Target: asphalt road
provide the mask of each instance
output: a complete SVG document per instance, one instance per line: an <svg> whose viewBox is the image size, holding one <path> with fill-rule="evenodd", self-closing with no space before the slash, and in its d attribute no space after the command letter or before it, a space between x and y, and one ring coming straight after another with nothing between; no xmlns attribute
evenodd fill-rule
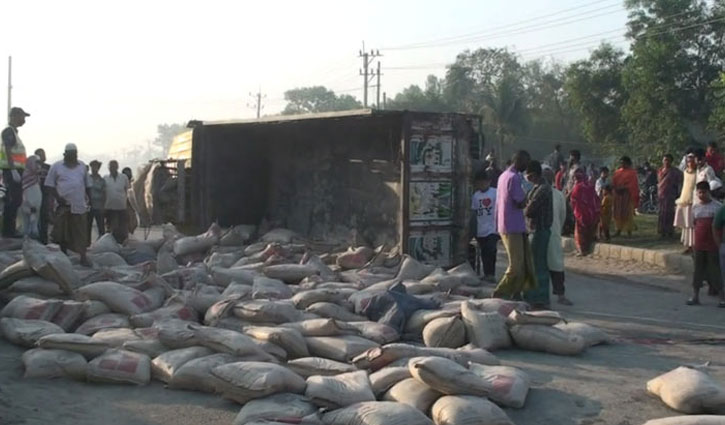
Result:
<svg viewBox="0 0 725 425"><path fill-rule="evenodd" d="M725 360L723 356L725 340L725 310L716 308L714 299L704 296L705 305L698 307L684 306L689 290L685 277L665 275L654 269L628 263L572 258L567 260L570 267L567 278L568 294L575 306L558 308L568 319L585 321L605 329L616 338L616 344L594 347L578 357L565 357L514 350L496 352L504 363L522 368L532 375L534 384L524 409L506 409L517 425L639 425L650 419L677 415L645 391L647 380L682 364L698 364L711 361L711 373L725 384ZM67 380L22 380L21 350L2 341L0 345L0 424L144 425L231 424L240 407L217 396L165 389L158 381L146 387L86 384Z"/></svg>

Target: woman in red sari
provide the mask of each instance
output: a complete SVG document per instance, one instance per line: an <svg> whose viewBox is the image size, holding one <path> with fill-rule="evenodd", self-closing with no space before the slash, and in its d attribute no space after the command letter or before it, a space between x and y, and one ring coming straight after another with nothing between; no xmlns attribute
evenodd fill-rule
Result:
<svg viewBox="0 0 725 425"><path fill-rule="evenodd" d="M570 198L575 220L575 241L580 255L585 256L591 253L591 249L595 238L599 218L600 208L600 203L595 191L594 186L591 184L587 175L583 169L577 169L574 175L576 182L573 188Z"/></svg>
<svg viewBox="0 0 725 425"><path fill-rule="evenodd" d="M613 217L615 222L616 230L615 236L619 236L624 231L630 236L635 227L634 220L634 213L639 204L639 184L636 171L632 167L632 160L628 157L624 155L621 159L621 167L615 171L612 181L612 185L614 190Z"/></svg>

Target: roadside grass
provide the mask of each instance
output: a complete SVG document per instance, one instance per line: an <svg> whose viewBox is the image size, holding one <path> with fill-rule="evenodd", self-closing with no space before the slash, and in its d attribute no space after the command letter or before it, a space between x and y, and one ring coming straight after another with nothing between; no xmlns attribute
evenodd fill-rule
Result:
<svg viewBox="0 0 725 425"><path fill-rule="evenodd" d="M636 228L631 237L624 235L618 237L614 237L614 224L612 221L612 238L611 243L619 245L650 249L667 250L675 250L682 249L680 242L680 233L679 229L675 229L675 236L669 239L662 239L657 233L657 226L658 216L651 214L635 215Z"/></svg>

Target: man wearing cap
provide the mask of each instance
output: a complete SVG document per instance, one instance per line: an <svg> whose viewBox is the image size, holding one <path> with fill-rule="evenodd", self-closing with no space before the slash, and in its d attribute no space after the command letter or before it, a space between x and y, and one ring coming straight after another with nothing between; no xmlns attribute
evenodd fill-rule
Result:
<svg viewBox="0 0 725 425"><path fill-rule="evenodd" d="M91 266L85 254L89 243L87 205L86 199L90 197L90 183L87 166L77 158L77 148L75 144L70 143L65 146L64 159L52 165L46 178L45 185L49 190L58 203L55 222L51 236L54 241L60 245L62 251L66 253L69 248L81 255L81 266Z"/></svg>
<svg viewBox="0 0 725 425"><path fill-rule="evenodd" d="M90 190L90 214L88 226L88 234L91 235L94 220L96 223L99 239L105 232L105 211L104 213L106 198L106 183L104 179L99 173L102 163L96 160L93 160L89 163L91 172L90 177L90 181L91 185Z"/></svg>
<svg viewBox="0 0 725 425"><path fill-rule="evenodd" d="M16 226L17 212L22 202L22 173L25 167L26 159L26 153L25 148L18 134L18 128L24 125L26 117L31 116L21 108L12 106L9 115L8 126L2 132L2 145L0 149L0 169L2 169L3 181L7 189L7 193L4 208L2 237L19 237Z"/></svg>

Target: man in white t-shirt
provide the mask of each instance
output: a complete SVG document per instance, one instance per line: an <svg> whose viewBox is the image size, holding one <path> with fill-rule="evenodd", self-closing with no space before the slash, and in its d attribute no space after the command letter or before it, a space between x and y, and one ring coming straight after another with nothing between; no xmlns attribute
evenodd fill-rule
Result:
<svg viewBox="0 0 725 425"><path fill-rule="evenodd" d="M482 171L476 174L474 183L476 190L472 197L472 209L477 218L476 225L476 239L479 246L482 264L484 271L484 280L488 282L495 283L495 265L496 261L498 236L496 226L496 209L495 211L497 189L491 186L491 175L486 171Z"/></svg>
<svg viewBox="0 0 725 425"><path fill-rule="evenodd" d="M104 177L106 194L105 203L105 208L107 221L107 225L111 233L119 244L124 243L127 238L128 232L127 192L129 188L129 181L126 175L119 172L119 166L116 160L109 161L109 174Z"/></svg>

